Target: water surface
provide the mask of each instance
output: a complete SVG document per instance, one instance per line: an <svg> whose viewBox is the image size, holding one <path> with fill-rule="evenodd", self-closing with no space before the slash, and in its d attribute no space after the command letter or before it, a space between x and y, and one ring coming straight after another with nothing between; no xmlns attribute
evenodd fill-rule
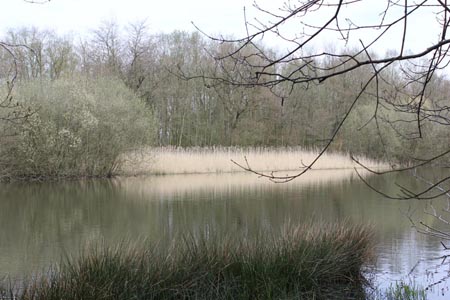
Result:
<svg viewBox="0 0 450 300"><path fill-rule="evenodd" d="M68 182L4 184L0 189L0 275L20 278L31 273L44 270L67 254L76 254L89 243L100 241L113 244L125 239L134 240L148 239L162 241L171 241L178 233L211 230L225 234L229 232L242 232L250 235L262 228L268 230L284 226L288 223L299 224L313 219L326 221L349 220L354 223L373 224L377 239L375 249L377 256L375 284L383 288L398 280L409 280L405 276L418 264L411 276L416 282L425 286L446 275L447 268L440 266L441 260L419 261L423 259L431 259L445 254L439 240L416 233L405 214L409 210L415 210L414 220L423 220L431 225L440 226L433 218L422 213L426 203L418 201L396 201L387 199L367 187L352 170L312 171L307 176L286 184L275 184L247 173L218 175L184 175L120 178L112 180L78 181ZM414 177L407 175L393 175L380 177L367 177L370 182L387 193L396 194L398 190L396 183L405 184L418 189L422 185ZM431 299L445 299L448 284L436 285L429 294Z"/></svg>

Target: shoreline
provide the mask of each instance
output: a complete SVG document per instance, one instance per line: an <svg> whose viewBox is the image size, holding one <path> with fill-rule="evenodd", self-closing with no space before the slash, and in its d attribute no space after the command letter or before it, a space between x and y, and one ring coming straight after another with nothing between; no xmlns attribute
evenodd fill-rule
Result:
<svg viewBox="0 0 450 300"><path fill-rule="evenodd" d="M241 147L199 147L187 148L158 147L154 148L145 148L122 154L118 159L117 169L104 175L62 174L43 175L39 174L23 174L14 178L0 179L0 182L45 182L102 179L121 178L143 176L199 175L238 174L252 174L256 177L261 177L255 172L278 176L290 176L304 171L317 156L317 152L297 147ZM348 153L339 153L333 152L323 154L307 172L314 171L361 170L368 172L365 168L355 163ZM359 156L358 160L368 167L374 170L385 170L390 167L387 163ZM250 166L252 171L246 170L242 166Z"/></svg>

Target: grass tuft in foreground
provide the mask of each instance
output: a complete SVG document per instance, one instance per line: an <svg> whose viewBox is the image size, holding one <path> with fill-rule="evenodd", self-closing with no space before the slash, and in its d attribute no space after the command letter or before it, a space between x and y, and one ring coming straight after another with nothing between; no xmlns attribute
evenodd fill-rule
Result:
<svg viewBox="0 0 450 300"><path fill-rule="evenodd" d="M385 290L376 289L373 294L366 299L375 300L426 300L427 298L426 289L418 285L414 282L407 283L400 281L390 285L390 287Z"/></svg>
<svg viewBox="0 0 450 300"><path fill-rule="evenodd" d="M360 299L364 293L365 278L363 272L363 265L369 262L372 256L371 247L372 234L369 228L362 226L351 226L345 223L330 225L290 227L278 232L262 232L255 238L244 238L237 235L224 238L212 237L206 233L199 236L189 235L176 240L168 250L157 245L133 246L125 243L115 248L101 247L91 247L77 259L67 259L46 275L28 282L20 289L4 288L4 296L13 296L17 299L153 299L322 299L353 297Z"/></svg>
<svg viewBox="0 0 450 300"><path fill-rule="evenodd" d="M419 287L413 283L409 284L402 282L396 282L395 285L391 285L387 291L385 297L386 300L425 300L426 296L425 289Z"/></svg>

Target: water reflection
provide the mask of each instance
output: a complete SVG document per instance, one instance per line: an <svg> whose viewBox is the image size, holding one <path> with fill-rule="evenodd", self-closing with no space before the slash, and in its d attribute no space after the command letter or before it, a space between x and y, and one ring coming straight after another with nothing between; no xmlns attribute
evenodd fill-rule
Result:
<svg viewBox="0 0 450 300"><path fill-rule="evenodd" d="M119 179L57 183L12 184L0 186L0 275L20 276L41 270L66 254L76 253L88 243L103 240L112 243L125 239L140 239L145 238L167 241L172 239L180 232L204 231L206 227L223 234L229 231L251 234L261 228L269 229L284 226L287 222L296 223L309 222L311 218L328 221L348 219L356 223L370 223L375 226L378 242L375 250L379 257L377 265L377 284L388 287L391 280L399 280L412 269L419 259L442 255L442 247L438 241L416 233L402 213L412 207L421 213L426 203L387 200L366 187L351 170L315 171L306 176L287 184L274 184L249 174L205 175L184 175L126 178ZM370 182L388 192L396 193L395 182L417 184L413 178L403 175L393 175L389 177L369 177ZM425 272L429 264L420 265L414 274L419 281L426 281ZM427 222L434 224L435 220L428 217Z"/></svg>

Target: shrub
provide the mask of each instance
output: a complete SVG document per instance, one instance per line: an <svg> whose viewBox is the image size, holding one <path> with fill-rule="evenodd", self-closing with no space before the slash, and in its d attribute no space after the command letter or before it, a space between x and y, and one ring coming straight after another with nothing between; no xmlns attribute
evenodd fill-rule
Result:
<svg viewBox="0 0 450 300"><path fill-rule="evenodd" d="M151 143L154 130L153 116L141 101L119 80L109 79L72 78L53 81L34 81L23 83L15 90L15 99L35 113L24 122L17 124L11 137L1 139L0 175L4 179L38 179L45 178L111 176L119 169L121 162L119 158L122 153Z"/></svg>

